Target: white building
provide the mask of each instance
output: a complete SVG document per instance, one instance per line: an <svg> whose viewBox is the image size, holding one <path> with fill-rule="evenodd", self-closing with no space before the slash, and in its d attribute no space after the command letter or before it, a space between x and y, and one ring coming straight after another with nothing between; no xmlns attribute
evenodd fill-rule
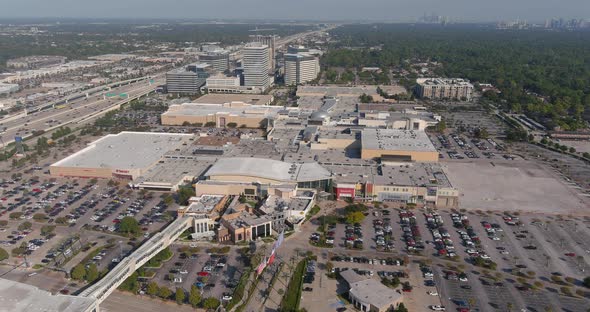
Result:
<svg viewBox="0 0 590 312"><path fill-rule="evenodd" d="M471 101L474 87L468 80L456 78L420 78L416 80L417 84L416 92L419 97L431 99L443 99L464 100Z"/></svg>
<svg viewBox="0 0 590 312"><path fill-rule="evenodd" d="M269 64L269 47L257 42L247 44L244 48L243 52L244 86L259 87L263 90L269 89L271 83L268 72Z"/></svg>
<svg viewBox="0 0 590 312"><path fill-rule="evenodd" d="M293 85L302 84L316 79L320 70L319 60L315 56L304 53L299 53L295 54L285 54L284 58L285 66L285 85Z"/></svg>

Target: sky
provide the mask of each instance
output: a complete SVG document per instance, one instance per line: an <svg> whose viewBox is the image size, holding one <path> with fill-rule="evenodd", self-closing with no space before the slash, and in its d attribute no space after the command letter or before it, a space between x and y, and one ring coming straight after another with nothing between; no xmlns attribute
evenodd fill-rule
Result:
<svg viewBox="0 0 590 312"><path fill-rule="evenodd" d="M425 13L445 16L464 21L491 21L519 19L535 22L554 17L573 18L590 18L590 0L0 0L0 18L46 17L55 18L119 18L204 19L300 19L323 20L375 20L412 21Z"/></svg>

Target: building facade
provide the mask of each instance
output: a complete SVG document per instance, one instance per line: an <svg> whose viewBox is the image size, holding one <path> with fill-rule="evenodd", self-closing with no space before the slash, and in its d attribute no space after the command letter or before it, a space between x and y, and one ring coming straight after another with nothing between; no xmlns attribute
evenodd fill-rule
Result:
<svg viewBox="0 0 590 312"><path fill-rule="evenodd" d="M464 100L470 101L472 99L474 86L467 80L455 78L419 78L417 81L417 85L416 92L418 97L430 99L441 99Z"/></svg>
<svg viewBox="0 0 590 312"><path fill-rule="evenodd" d="M315 56L303 54L287 54L284 56L285 70L285 85L293 85L302 84L316 79L318 75L320 70L319 61Z"/></svg>
<svg viewBox="0 0 590 312"><path fill-rule="evenodd" d="M184 68L173 70L167 73L166 74L166 82L168 93L187 94L197 94L200 92L200 88L206 83L206 79L210 76L209 71L209 64L191 64Z"/></svg>
<svg viewBox="0 0 590 312"><path fill-rule="evenodd" d="M211 53L207 53L199 56L199 60L201 63L208 64L215 71L223 73L229 71L229 54L225 52L213 52Z"/></svg>
<svg viewBox="0 0 590 312"><path fill-rule="evenodd" d="M269 47L260 43L254 42L256 43L250 43L245 46L243 51L244 85L251 87L260 87L263 91L269 88L271 83L268 72L270 59L269 58Z"/></svg>

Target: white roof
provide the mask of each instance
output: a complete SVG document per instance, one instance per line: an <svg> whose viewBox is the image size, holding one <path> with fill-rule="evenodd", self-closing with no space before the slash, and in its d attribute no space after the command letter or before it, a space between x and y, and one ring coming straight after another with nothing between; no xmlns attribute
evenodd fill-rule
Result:
<svg viewBox="0 0 590 312"><path fill-rule="evenodd" d="M378 129L364 129L361 133L362 149L379 150L411 151L426 152L436 152L436 149L424 131L416 130L379 129Z"/></svg>
<svg viewBox="0 0 590 312"><path fill-rule="evenodd" d="M156 162L163 157L165 153L180 146L193 135L189 134L162 133L146 132L120 132L122 133L108 135L95 141L85 148L80 151L65 158L52 165L62 167L97 168L140 169L144 169Z"/></svg>
<svg viewBox="0 0 590 312"><path fill-rule="evenodd" d="M289 182L296 182L313 181L329 179L332 174L317 163L312 163L298 164L269 159L259 158L237 157L231 158L221 158L207 171L206 176L245 176Z"/></svg>
<svg viewBox="0 0 590 312"><path fill-rule="evenodd" d="M49 312L83 312L94 306L96 299L77 296L53 295L49 292L40 289L34 286L5 279L0 278L0 311L21 312L34 312L38 311Z"/></svg>

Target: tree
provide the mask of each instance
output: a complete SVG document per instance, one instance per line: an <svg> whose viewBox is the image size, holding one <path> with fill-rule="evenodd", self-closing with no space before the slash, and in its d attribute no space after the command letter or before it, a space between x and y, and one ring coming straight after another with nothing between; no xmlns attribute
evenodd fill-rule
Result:
<svg viewBox="0 0 590 312"><path fill-rule="evenodd" d="M176 289L175 298L176 301L179 305L183 304L186 296L184 291L182 288L178 288Z"/></svg>
<svg viewBox="0 0 590 312"><path fill-rule="evenodd" d="M590 276L586 277L585 277L583 281L583 285L588 288L590 288Z"/></svg>
<svg viewBox="0 0 590 312"><path fill-rule="evenodd" d="M216 122L211 121L204 124L206 125L203 126L211 128L213 127L216 127Z"/></svg>
<svg viewBox="0 0 590 312"><path fill-rule="evenodd" d="M138 221L132 217L127 216L122 219L121 220L119 224L119 232L124 233L128 235L130 234L135 235L139 234L141 230Z"/></svg>
<svg viewBox="0 0 590 312"><path fill-rule="evenodd" d="M146 293L151 296L154 296L158 294L160 289L157 283L152 281L152 282L149 283L146 288Z"/></svg>
<svg viewBox="0 0 590 312"><path fill-rule="evenodd" d="M132 291L130 292L137 294L139 290L138 276L138 272L133 272L133 274L122 283L118 288L122 290Z"/></svg>
<svg viewBox="0 0 590 312"><path fill-rule="evenodd" d="M191 197L195 196L195 189L191 186L182 186L178 189L177 193L178 197L178 203L181 205L187 205L188 201Z"/></svg>
<svg viewBox="0 0 590 312"><path fill-rule="evenodd" d="M237 123L231 122L227 124L227 127L230 128L235 128L237 127Z"/></svg>
<svg viewBox="0 0 590 312"><path fill-rule="evenodd" d="M548 141L546 137L543 137L540 142L541 143L545 145L547 145Z"/></svg>
<svg viewBox="0 0 590 312"><path fill-rule="evenodd" d="M199 305L201 301L201 297L199 289L194 285L192 285L191 288L188 300L192 307L197 308Z"/></svg>
<svg viewBox="0 0 590 312"><path fill-rule="evenodd" d="M365 217L363 213L359 211L355 211L357 212L351 212L347 214L346 218L346 222L350 224L359 223L361 223L364 219Z"/></svg>
<svg viewBox="0 0 590 312"><path fill-rule="evenodd" d="M97 266L95 263L91 263L86 271L86 277L85 277L88 282L91 283L98 279L100 274L99 273Z"/></svg>
<svg viewBox="0 0 590 312"><path fill-rule="evenodd" d="M5 260L9 258L9 254L8 253L5 249L1 248L0 249L0 261L1 261Z"/></svg>
<svg viewBox="0 0 590 312"><path fill-rule="evenodd" d="M55 228L55 226L53 225L44 225L41 229L41 235L45 236L53 232Z"/></svg>
<svg viewBox="0 0 590 312"><path fill-rule="evenodd" d="M82 280L84 279L86 275L86 271L84 265L80 263L81 264L76 265L71 271L71 277L76 280Z"/></svg>
<svg viewBox="0 0 590 312"><path fill-rule="evenodd" d="M21 212L13 212L9 214L9 218L13 220L18 219L24 214Z"/></svg>
<svg viewBox="0 0 590 312"><path fill-rule="evenodd" d="M41 222L46 220L47 218L46 214L42 213L36 213L35 215L34 213L33 219L38 222Z"/></svg>
<svg viewBox="0 0 590 312"><path fill-rule="evenodd" d="M32 225L32 224L33 223L26 221L22 223L18 226L18 230L21 231L27 230L31 229Z"/></svg>
<svg viewBox="0 0 590 312"><path fill-rule="evenodd" d="M590 153L586 152L584 152L582 156L585 158L590 159Z"/></svg>
<svg viewBox="0 0 590 312"><path fill-rule="evenodd" d="M574 147L570 147L569 150L570 153L576 153L576 149Z"/></svg>
<svg viewBox="0 0 590 312"><path fill-rule="evenodd" d="M213 297L208 297L210 298L206 298L203 303L203 307L206 309L211 309L211 310L215 309L220 305L220 301L217 299Z"/></svg>
<svg viewBox="0 0 590 312"><path fill-rule="evenodd" d="M172 296L173 292L168 288L163 286L161 287L160 288L158 294L159 297L163 299L168 299Z"/></svg>
<svg viewBox="0 0 590 312"><path fill-rule="evenodd" d="M398 312L409 312L409 311L405 306L403 303L400 303L395 311Z"/></svg>
<svg viewBox="0 0 590 312"><path fill-rule="evenodd" d="M373 97L370 95L368 95L364 93L360 96L359 95L359 99L361 103L369 103L373 102Z"/></svg>

